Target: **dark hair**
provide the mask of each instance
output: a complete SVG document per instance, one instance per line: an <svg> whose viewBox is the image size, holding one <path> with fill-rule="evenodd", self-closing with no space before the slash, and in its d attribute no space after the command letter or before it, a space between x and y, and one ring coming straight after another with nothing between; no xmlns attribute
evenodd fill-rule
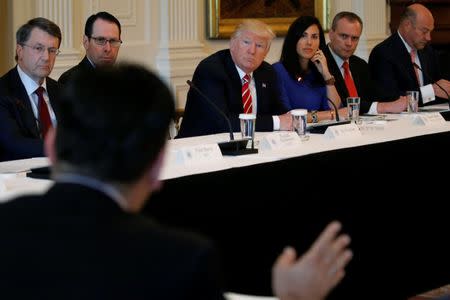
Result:
<svg viewBox="0 0 450 300"><path fill-rule="evenodd" d="M24 24L17 30L16 35L16 44L22 45L26 43L30 37L31 32L34 28L38 28L41 30L58 39L58 49L61 43L62 37L61 31L58 25L51 21L45 18L39 17L30 20L25 24ZM16 53L15 58L17 62L18 57Z"/></svg>
<svg viewBox="0 0 450 300"><path fill-rule="evenodd" d="M166 84L150 71L143 67L131 64L119 64L109 67L99 67L92 71L83 71L75 72L73 78L62 88L59 110L56 143L56 149L58 162L55 168L56 172L61 171L66 165L70 171L111 182L130 183L140 177L149 165L156 159L167 139L169 124L174 116L174 100L170 91ZM142 95L141 91L144 86L151 92Z"/></svg>
<svg viewBox="0 0 450 300"><path fill-rule="evenodd" d="M357 22L361 25L361 31L363 27L363 22L361 18L356 14L352 12L344 11L342 11L335 15L335 16L333 19L331 28L334 32L336 30L337 24L338 21L344 18L348 20L350 23Z"/></svg>
<svg viewBox="0 0 450 300"><path fill-rule="evenodd" d="M116 24L119 30L119 39L121 35L121 25L118 19L111 14L107 12L102 11L92 15L88 18L85 24L84 34L89 38L91 38L93 29L93 25L97 19L100 19Z"/></svg>
<svg viewBox="0 0 450 300"><path fill-rule="evenodd" d="M296 48L298 40L301 38L306 29L312 25L317 25L319 31L319 35L320 43L319 48L321 49L326 46L324 33L321 25L319 20L315 17L311 16L301 16L294 21L290 26L284 41L281 54L280 61L286 69L290 76L296 80L299 77L303 77L307 70L302 70L298 58L298 54ZM311 61L307 68L313 72L318 72L316 68ZM323 83L323 79L322 76L314 76L319 80Z"/></svg>

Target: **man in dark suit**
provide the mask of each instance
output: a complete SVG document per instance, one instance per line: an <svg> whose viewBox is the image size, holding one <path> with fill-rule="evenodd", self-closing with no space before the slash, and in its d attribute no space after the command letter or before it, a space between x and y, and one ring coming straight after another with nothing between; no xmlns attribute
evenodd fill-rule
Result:
<svg viewBox="0 0 450 300"><path fill-rule="evenodd" d="M349 74L353 81L356 89L357 94L361 99L361 113L368 113L372 114L383 113L399 113L407 109L407 101L405 97L401 97L392 102L390 98L384 99L375 84L371 78L368 63L361 58L353 54L358 46L359 39L362 33L363 25L361 18L357 15L351 12L339 12L334 18L329 33L330 42L327 47L323 50L329 63L329 70L336 79L335 86L343 102L346 103L345 99L350 96L349 89L345 81L345 62L349 67Z"/></svg>
<svg viewBox="0 0 450 300"><path fill-rule="evenodd" d="M61 32L59 27L54 23L44 18L35 18L20 27L16 34L16 57L17 65L0 78L0 161L44 156L43 147L43 139L49 127L56 125L56 120L58 89L57 82L48 77L52 70L59 51L61 40Z"/></svg>
<svg viewBox="0 0 450 300"><path fill-rule="evenodd" d="M61 75L58 81L61 84L65 84L77 70L91 70L97 66L113 65L116 61L121 43L121 25L117 18L107 12L99 12L92 15L87 19L84 30L83 45L86 51L86 54L82 61L77 65L68 70Z"/></svg>
<svg viewBox="0 0 450 300"><path fill-rule="evenodd" d="M60 107L61 118L56 131L51 129L46 139L46 151L52 163L54 184L46 194L22 197L0 205L0 299L223 299L213 249L209 242L195 235L165 229L146 217L138 213L152 194L162 186L159 176L164 156L169 123L174 114L174 102L168 87L152 73L142 67L131 65L122 65L117 67L99 68L89 72L77 72L62 90ZM339 234L340 224L333 221L324 231L311 248L299 260L293 248L285 248L273 267L274 291L282 299L323 299L344 276L344 269L353 254L347 248L350 241L348 236ZM140 95L142 85L152 90L152 95L144 98Z"/></svg>
<svg viewBox="0 0 450 300"><path fill-rule="evenodd" d="M450 91L450 81L443 79L437 55L429 44L434 26L434 19L431 13L425 6L416 3L407 7L405 11L401 16L398 31L376 46L372 51L369 58L369 64L372 77L384 91L386 95L394 98L404 94L409 90L415 90L420 92L420 96L419 105L426 104L436 99L441 98L447 99L446 93L438 87L439 84L448 94ZM413 62L419 66L419 68L414 67Z"/></svg>
<svg viewBox="0 0 450 300"><path fill-rule="evenodd" d="M197 90L191 88L188 93L184 114L179 133L177 137L185 137L228 132L229 128L226 120L208 101L212 101L230 120L233 131L240 131L239 114L244 112L243 96L245 83L244 76L248 74L251 107L248 112L256 115L256 131L289 130L292 124L291 117L278 98L276 75L272 67L264 59L270 48L270 44L274 36L272 30L265 24L256 20L246 20L237 27L230 40L230 49L219 51L203 60L197 67L194 73L192 82L209 100L204 99Z"/></svg>

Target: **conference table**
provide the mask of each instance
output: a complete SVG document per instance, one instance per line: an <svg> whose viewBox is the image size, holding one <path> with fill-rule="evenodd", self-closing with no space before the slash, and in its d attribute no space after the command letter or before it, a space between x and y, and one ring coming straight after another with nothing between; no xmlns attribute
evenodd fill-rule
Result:
<svg viewBox="0 0 450 300"><path fill-rule="evenodd" d="M228 134L223 134L170 140L167 147L166 162L161 174L164 185L162 190L153 195L142 212L166 225L199 233L211 239L217 247L227 291L256 295L271 295L271 266L278 255L286 245L293 245L300 254L306 251L325 226L332 220L339 220L343 225L343 231L351 235L354 258L348 266L344 280L330 295L330 299L404 299L425 291L450 283L449 211L446 207L450 142L450 122L427 123L423 116L436 113L421 113L378 116L364 119L358 127L357 134L345 136L310 134L309 139L292 141L292 133L284 132L265 133L257 132L255 138L259 153L239 156L217 156L217 142L228 140ZM40 180L38 192L44 192L50 181ZM278 139L278 147L270 146L270 139ZM8 198L22 189L8 190Z"/></svg>

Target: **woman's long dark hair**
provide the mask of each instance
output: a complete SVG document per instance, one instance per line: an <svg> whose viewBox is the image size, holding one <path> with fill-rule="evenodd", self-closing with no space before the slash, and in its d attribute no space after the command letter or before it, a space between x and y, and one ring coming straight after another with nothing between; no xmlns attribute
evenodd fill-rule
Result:
<svg viewBox="0 0 450 300"><path fill-rule="evenodd" d="M309 62L308 66L308 70L302 70L299 61L299 56L296 49L298 40L301 38L306 29L313 25L317 25L319 32L319 41L320 39L319 50L326 46L324 32L319 20L315 17L311 16L301 16L294 21L290 26L284 41L281 56L280 61L283 65L291 77L296 80L300 77L304 77L305 73L309 70L318 73L317 69L311 61ZM323 80L322 76L315 76L321 81L318 83L323 83Z"/></svg>

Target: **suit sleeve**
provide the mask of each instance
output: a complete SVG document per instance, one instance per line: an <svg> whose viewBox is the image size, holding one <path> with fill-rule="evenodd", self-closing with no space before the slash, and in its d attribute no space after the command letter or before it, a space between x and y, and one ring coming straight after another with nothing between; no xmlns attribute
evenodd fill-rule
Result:
<svg viewBox="0 0 450 300"><path fill-rule="evenodd" d="M220 270L219 258L216 251L210 243L209 246L204 248L199 254L197 258L197 263L195 267L192 286L193 286L192 294L190 299L195 300L224 300L223 289L222 290L223 280Z"/></svg>
<svg viewBox="0 0 450 300"><path fill-rule="evenodd" d="M17 124L20 122L19 112L20 106L16 105L11 97L6 95L0 95L0 160L11 160L35 157L40 157L44 156L43 145L43 141L40 139L32 137L28 137L22 132L26 130L24 125Z"/></svg>
<svg viewBox="0 0 450 300"><path fill-rule="evenodd" d="M239 131L239 125L238 114L229 114L228 99L233 96L229 94L232 89L229 80L226 80L225 73L212 69L213 64L201 63L195 71L192 82L206 97L206 99L195 90L191 88L188 93L183 119L178 137L185 137L212 134L222 132L228 132L229 128L226 119L218 110L224 113L230 120L233 131ZM212 106L214 105L218 108L216 109Z"/></svg>

